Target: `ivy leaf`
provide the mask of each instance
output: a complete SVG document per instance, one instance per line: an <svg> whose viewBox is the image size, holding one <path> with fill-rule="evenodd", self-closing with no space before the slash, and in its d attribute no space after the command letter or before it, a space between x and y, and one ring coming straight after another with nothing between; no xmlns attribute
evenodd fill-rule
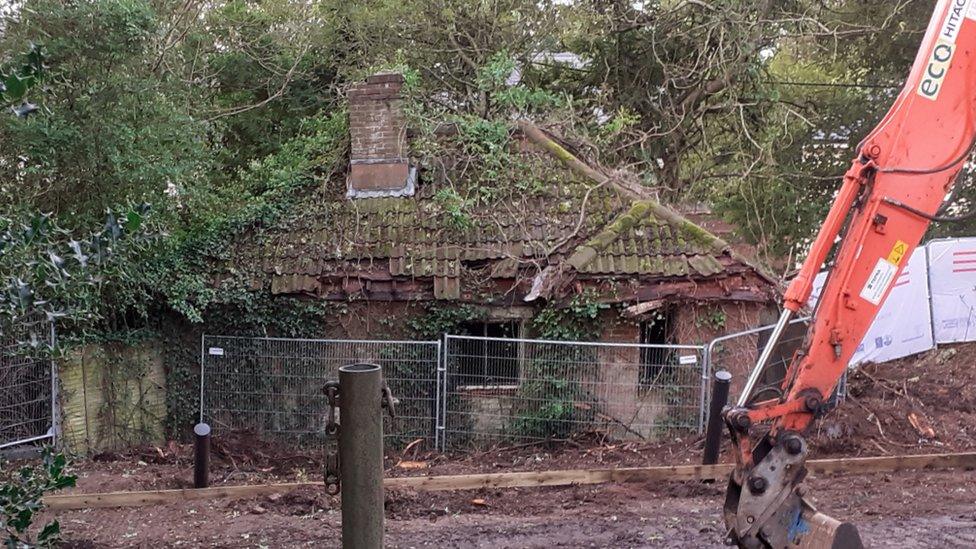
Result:
<svg viewBox="0 0 976 549"><path fill-rule="evenodd" d="M34 512L28 508L22 508L13 518L9 520L8 524L13 527L18 532L23 532L30 526Z"/></svg>
<svg viewBox="0 0 976 549"><path fill-rule="evenodd" d="M36 540L39 545L43 545L57 540L60 536L60 525L57 520L53 520L44 526L44 527L38 535Z"/></svg>
<svg viewBox="0 0 976 549"><path fill-rule="evenodd" d="M31 44L30 50L26 56L26 62L24 65L24 69L25 73L29 73L34 75L38 75L42 73L44 68L44 56L41 45Z"/></svg>
<svg viewBox="0 0 976 549"><path fill-rule="evenodd" d="M26 93L28 87L27 83L16 74L10 74L4 82L5 89L3 93L6 96L7 100L12 102L21 100Z"/></svg>
<svg viewBox="0 0 976 549"><path fill-rule="evenodd" d="M133 210L128 213L126 217L125 227L127 231L133 232L139 229L141 225L143 219L142 215L138 212Z"/></svg>

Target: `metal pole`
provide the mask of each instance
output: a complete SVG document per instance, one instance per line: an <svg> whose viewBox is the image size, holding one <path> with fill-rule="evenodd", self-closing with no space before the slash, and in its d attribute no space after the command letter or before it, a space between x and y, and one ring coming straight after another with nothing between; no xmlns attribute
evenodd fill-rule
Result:
<svg viewBox="0 0 976 549"><path fill-rule="evenodd" d="M722 411L727 403L732 376L727 370L719 370L714 374L707 426L702 463L706 465L717 464L720 452L723 428Z"/></svg>
<svg viewBox="0 0 976 549"><path fill-rule="evenodd" d="M199 421L201 424L204 420L204 392L206 352L205 345L206 347L206 334L201 334L200 346L200 362L199 360L200 376L199 403Z"/></svg>
<svg viewBox="0 0 976 549"><path fill-rule="evenodd" d="M763 371L766 364L779 341L782 334L787 325L792 314L792 310L786 309L781 313L778 321L774 327L773 331L748 379L746 384L739 396L737 406L741 407L746 405L753 389Z"/></svg>
<svg viewBox="0 0 976 549"><path fill-rule="evenodd" d="M700 349L701 363L701 378L699 396L699 412L698 433L702 433L705 429L707 420L706 415L706 397L708 377L708 373L710 370L710 347L705 346Z"/></svg>
<svg viewBox="0 0 976 549"><path fill-rule="evenodd" d="M52 320L50 323L50 353L51 391L52 445L58 448L61 446L61 434L60 399L58 390L59 376L57 362L55 358L57 346L57 338L55 322Z"/></svg>
<svg viewBox="0 0 976 549"><path fill-rule="evenodd" d="M435 376L435 388L434 399L435 407L433 427L434 441L434 447L435 451L440 449L440 430L442 409L441 406L441 396L442 386L441 371L443 359L442 350L442 342L438 339L436 349L436 362L434 374Z"/></svg>
<svg viewBox="0 0 976 549"><path fill-rule="evenodd" d="M440 434L440 445L439 450L444 453L446 449L446 420L448 413L448 403L447 394L450 389L448 382L448 366L450 358L451 346L450 347L451 336L445 333L443 336L442 355L442 359L439 368L439 374L441 378L441 390L438 398L441 398L441 411L439 421L438 430Z"/></svg>
<svg viewBox="0 0 976 549"><path fill-rule="evenodd" d="M371 364L353 364L339 367L339 406L340 410L339 461L341 479L342 541L342 549L383 549L384 518L382 410L381 406L382 378L380 365Z"/></svg>
<svg viewBox="0 0 976 549"><path fill-rule="evenodd" d="M198 423L194 428L194 488L205 488L209 486L210 439L211 437L211 429L209 425L205 423Z"/></svg>

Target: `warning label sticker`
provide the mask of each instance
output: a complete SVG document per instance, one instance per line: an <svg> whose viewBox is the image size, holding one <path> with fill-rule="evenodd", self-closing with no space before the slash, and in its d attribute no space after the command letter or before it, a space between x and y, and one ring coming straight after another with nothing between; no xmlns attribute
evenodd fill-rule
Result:
<svg viewBox="0 0 976 549"><path fill-rule="evenodd" d="M896 242L886 260L895 265L900 265L901 261L905 255L908 249L908 244L900 240L896 241Z"/></svg>
<svg viewBox="0 0 976 549"><path fill-rule="evenodd" d="M884 258L880 258L869 277L864 287L860 293L859 296L874 305L878 305L896 275L898 267Z"/></svg>

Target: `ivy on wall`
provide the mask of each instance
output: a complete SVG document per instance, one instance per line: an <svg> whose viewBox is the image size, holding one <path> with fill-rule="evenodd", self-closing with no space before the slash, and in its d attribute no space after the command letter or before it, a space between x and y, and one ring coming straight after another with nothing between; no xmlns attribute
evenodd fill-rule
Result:
<svg viewBox="0 0 976 549"><path fill-rule="evenodd" d="M549 304L539 312L532 320L532 326L542 339L586 341L598 338L600 334L601 326L598 320L600 312L609 308L608 304L599 301L596 291L591 288L575 295L563 306Z"/></svg>
<svg viewBox="0 0 976 549"><path fill-rule="evenodd" d="M416 316L407 320L407 325L413 336L420 340L431 340L440 339L444 333L459 334L464 323L486 318L486 308L467 304L446 305L436 304L428 304L424 310L424 314Z"/></svg>

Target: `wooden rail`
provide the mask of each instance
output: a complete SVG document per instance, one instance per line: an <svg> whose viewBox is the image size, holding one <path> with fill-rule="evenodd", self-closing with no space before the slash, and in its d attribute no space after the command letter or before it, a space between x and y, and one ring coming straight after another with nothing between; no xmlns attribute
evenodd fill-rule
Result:
<svg viewBox="0 0 976 549"><path fill-rule="evenodd" d="M405 489L421 491L443 491L476 489L586 485L616 482L693 481L722 479L728 476L732 468L731 464L689 465L610 469L543 471L388 478L383 481L385 489ZM221 498L242 498L284 493L300 488L323 486L319 481L257 485L223 486L209 488L57 495L44 497L44 504L50 509L57 510L158 505L180 502ZM976 468L976 452L969 453L892 456L809 460L807 466L811 474L888 472L919 469Z"/></svg>

